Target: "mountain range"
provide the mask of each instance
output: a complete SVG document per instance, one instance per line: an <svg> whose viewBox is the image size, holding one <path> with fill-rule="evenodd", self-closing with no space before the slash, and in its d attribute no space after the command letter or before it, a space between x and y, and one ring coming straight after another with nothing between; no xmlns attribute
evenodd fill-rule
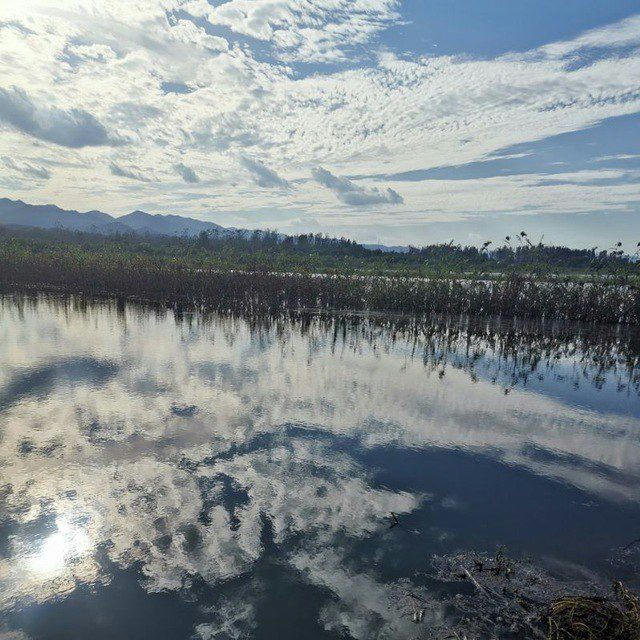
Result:
<svg viewBox="0 0 640 640"><path fill-rule="evenodd" d="M96 210L84 212L63 209L54 205L32 205L19 200L0 198L0 225L15 227L34 227L48 229L61 229L108 235L130 233L169 236L182 236L193 237L204 231L211 235L220 237L231 236L250 237L255 231L222 226L212 222L203 221L184 216L172 215L151 214L140 210L118 217ZM407 246L387 246L380 244L362 244L366 249L403 253L409 250Z"/></svg>
<svg viewBox="0 0 640 640"><path fill-rule="evenodd" d="M214 235L250 234L250 231L223 227L214 223L176 215L154 215L138 210L120 217L115 217L103 212L95 210L84 212L62 209L54 205L32 205L19 200L0 198L0 225L37 227L47 229L60 228L68 230L105 234L130 233L176 236L194 236L204 231Z"/></svg>

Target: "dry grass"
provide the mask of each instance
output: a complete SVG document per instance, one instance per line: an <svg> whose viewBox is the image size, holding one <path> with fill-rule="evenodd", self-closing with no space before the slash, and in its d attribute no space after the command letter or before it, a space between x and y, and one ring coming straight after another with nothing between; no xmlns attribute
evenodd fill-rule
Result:
<svg viewBox="0 0 640 640"><path fill-rule="evenodd" d="M564 597L554 600L549 607L548 618L548 640L640 640L640 604L637 596L624 587L621 583L617 581L613 588L613 597L575 596Z"/></svg>

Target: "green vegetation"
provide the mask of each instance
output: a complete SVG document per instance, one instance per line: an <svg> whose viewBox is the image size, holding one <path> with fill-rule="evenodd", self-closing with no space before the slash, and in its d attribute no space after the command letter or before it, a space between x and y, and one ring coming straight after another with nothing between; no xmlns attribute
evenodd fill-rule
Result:
<svg viewBox="0 0 640 640"><path fill-rule="evenodd" d="M531 244L523 231L515 248L509 238L495 251L446 244L416 249L403 254L369 250L353 242L314 236L281 239L276 233L256 234L248 238L235 237L219 238L203 234L195 239L134 236L101 236L58 231L0 229L0 284L5 290L36 289L120 296L180 305L258 313L305 308L404 313L419 315L438 313L572 320L588 322L640 324L640 265L615 247L608 251L579 250Z"/></svg>
<svg viewBox="0 0 640 640"><path fill-rule="evenodd" d="M283 237L274 232L256 232L249 236L210 236L203 232L197 238L129 235L107 236L60 230L0 228L0 241L3 250L26 254L45 254L53 256L58 253L90 254L97 257L125 260L144 261L149 264L159 261L175 261L188 268L352 275L382 275L428 277L444 275L484 277L515 271L539 276L564 274L585 275L604 274L631 277L640 275L640 266L632 257L624 255L618 246L607 249L574 249L531 243L524 231L518 234L515 240L508 235L496 249L488 242L481 248L456 245L452 243L413 248L404 253L368 249L354 241L330 238L317 234Z"/></svg>

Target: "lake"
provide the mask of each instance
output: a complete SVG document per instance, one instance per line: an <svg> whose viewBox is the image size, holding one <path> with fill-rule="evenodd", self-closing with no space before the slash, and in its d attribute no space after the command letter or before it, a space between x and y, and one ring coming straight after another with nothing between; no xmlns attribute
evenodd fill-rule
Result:
<svg viewBox="0 0 640 640"><path fill-rule="evenodd" d="M619 579L637 588L638 551L631 541L640 537L640 338L637 331L436 318L419 324L402 318L308 316L257 318L178 312L115 301L16 295L0 299L0 639L68 639L411 638L443 637L449 628L508 637L522 632L491 611L479 615L473 587L459 569L471 558L512 557L516 575L534 575L539 594L585 589Z"/></svg>

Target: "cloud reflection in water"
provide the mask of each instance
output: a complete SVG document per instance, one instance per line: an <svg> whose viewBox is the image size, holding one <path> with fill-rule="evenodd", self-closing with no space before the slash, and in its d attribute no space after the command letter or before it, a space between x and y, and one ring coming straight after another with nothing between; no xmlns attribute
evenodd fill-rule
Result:
<svg viewBox="0 0 640 640"><path fill-rule="evenodd" d="M385 602L399 588L376 577L376 570L347 570L342 560L358 542L388 536L388 513L411 514L430 502L429 488L384 487L356 450L442 448L480 455L538 476L561 481L601 499L634 506L640 494L639 414L635 392L618 394L617 411L602 411L588 404L570 402L574 390L562 391L559 379L574 374L582 353L542 354L540 369L527 370L531 381L513 380L517 368L487 340L473 343L479 355L463 360L469 335L460 334L447 353L432 348L434 342L410 340L373 327L331 331L315 320L306 326L281 321L257 327L237 318L189 316L176 320L172 314L107 303L88 305L45 298L35 301L6 299L1 304L0 395L11 393L0 409L0 497L3 516L13 527L6 554L0 557L0 607L9 610L68 594L79 584L108 584L110 577L97 556L100 549L115 567L139 569L139 581L149 593L188 591L195 578L212 587L253 573L271 544L286 549L284 565L338 600L321 606L317 623L329 630L347 629L353 637L371 637L370 616L378 633L408 634L410 629ZM253 628L256 623L253 603L233 603L227 621L203 612L192 628L197 637L213 638L218 628ZM603 399L617 393L625 368L620 365L609 382L598 383ZM537 370L555 378L553 393L533 375Z"/></svg>

